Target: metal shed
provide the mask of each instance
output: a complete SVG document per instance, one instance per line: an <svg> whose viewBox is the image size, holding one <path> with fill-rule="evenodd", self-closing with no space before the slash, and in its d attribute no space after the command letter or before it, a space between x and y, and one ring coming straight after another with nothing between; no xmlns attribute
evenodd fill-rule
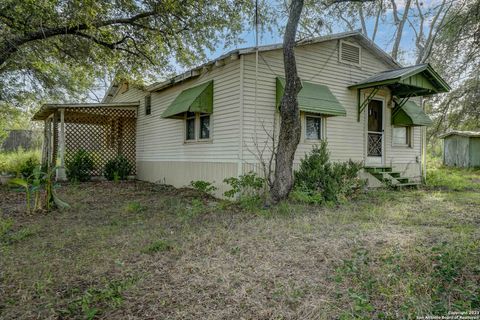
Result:
<svg viewBox="0 0 480 320"><path fill-rule="evenodd" d="M450 131L440 136L443 140L443 163L448 166L465 167L480 167L480 131Z"/></svg>

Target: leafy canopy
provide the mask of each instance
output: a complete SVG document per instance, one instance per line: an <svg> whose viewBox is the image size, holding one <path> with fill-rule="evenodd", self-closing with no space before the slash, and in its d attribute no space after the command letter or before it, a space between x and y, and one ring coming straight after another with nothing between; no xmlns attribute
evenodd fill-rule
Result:
<svg viewBox="0 0 480 320"><path fill-rule="evenodd" d="M244 16L253 10L253 2L248 0L116 0L3 0L0 5L0 100L2 104L21 105L25 95L34 93L38 100L47 98L51 101L86 99L84 93L99 79L104 79L105 74L140 82L171 72L173 63L188 66L205 58L205 50L213 50L221 42L229 45L238 40L244 26Z"/></svg>

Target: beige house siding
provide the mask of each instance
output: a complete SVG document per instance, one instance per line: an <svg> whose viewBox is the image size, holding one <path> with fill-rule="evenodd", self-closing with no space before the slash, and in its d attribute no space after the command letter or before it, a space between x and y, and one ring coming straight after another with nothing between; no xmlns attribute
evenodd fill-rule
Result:
<svg viewBox="0 0 480 320"><path fill-rule="evenodd" d="M139 179L155 182L159 181L179 187L186 186L193 180L200 180L214 181L221 186L220 193L224 188L220 185L224 178L234 176L238 173L240 123L239 119L240 83L240 59L227 61L224 66L214 67L210 70L203 73L198 77L160 91L151 93L151 115L145 115L144 97L147 92L132 88L122 94L117 94L111 102L124 101L140 101L137 120L137 175ZM165 119L160 116L183 90L213 79L214 81L214 102L213 113L211 117L211 141L205 142L184 142L185 123L182 119Z"/></svg>
<svg viewBox="0 0 480 320"><path fill-rule="evenodd" d="M237 59L225 59L225 66L216 66L197 77L151 94L151 114L147 116L144 111L144 97L147 93L134 87L113 97L112 101L140 101L137 122L137 177L142 180L172 184L178 188L187 185L193 180L215 181L220 188L217 196L227 189L222 183L224 178L248 172L252 170L263 173L257 159L260 149L265 149L264 157L269 158L268 135L279 127L278 115L275 111L275 77L284 75L282 50L273 50L258 53L258 70L256 70L256 53L242 55ZM392 68L365 48L362 48L360 67L338 62L338 39L299 47L296 50L298 72L302 80L328 86L347 111L346 117L330 117L325 120L324 132L328 141L332 159L336 161L355 160L365 162L366 148L366 112L364 111L357 123L357 96L355 90L349 90L348 86L375 73ZM210 142L184 143L184 121L176 119L164 119L160 116L182 90L214 79L214 104L212 118L212 138ZM388 89L378 92L378 97L384 99L386 103L384 152L386 165L390 165L412 177L420 177L420 165L417 161L421 154L421 128L413 128L413 144L411 148L392 146L391 110L388 106L391 98ZM295 167L314 144L305 140L303 135L296 154Z"/></svg>
<svg viewBox="0 0 480 320"><path fill-rule="evenodd" d="M362 48L360 67L345 64L338 61L338 41L329 41L296 48L297 67L300 78L305 81L327 85L347 111L346 117L330 117L325 120L325 132L332 160L343 161L350 159L357 161L365 161L366 149L366 112L361 113L360 122L357 122L357 98L355 90L349 90L348 86L373 74L392 68L376 57L366 48ZM275 77L284 75L282 50L259 52L258 71L255 70L255 54L245 55L245 65L244 74L245 84L244 98L245 104L244 129L244 139L243 148L249 151L244 151L244 161L252 164L256 162L255 151L255 140L257 145L264 143L267 138L264 128L271 132L273 127L275 110ZM391 108L386 107L384 141L385 165L391 165L399 169L409 166L417 169L405 171L410 176L420 176L420 165L415 161L420 155L420 128L413 128L413 148L392 146ZM314 143L305 140L303 133L296 155L295 162L297 166L304 154L310 151ZM377 97L385 100L387 106L391 98L388 89L378 92ZM276 120L277 127L280 122ZM255 86L257 87L255 98Z"/></svg>

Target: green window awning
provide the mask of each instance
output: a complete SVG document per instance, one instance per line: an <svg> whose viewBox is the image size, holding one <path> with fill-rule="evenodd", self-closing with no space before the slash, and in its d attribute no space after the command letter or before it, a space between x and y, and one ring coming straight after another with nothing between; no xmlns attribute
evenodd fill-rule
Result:
<svg viewBox="0 0 480 320"><path fill-rule="evenodd" d="M183 118L183 114L187 112L196 112L212 114L213 110L213 80L210 81L182 91L164 112L161 116L164 118Z"/></svg>
<svg viewBox="0 0 480 320"><path fill-rule="evenodd" d="M302 81L302 88L298 95L299 109L305 112L321 114L328 116L345 116L346 112L345 108L340 103L327 86ZM285 78L276 77L276 107L279 109L285 86Z"/></svg>
<svg viewBox="0 0 480 320"><path fill-rule="evenodd" d="M407 101L400 109L396 110L394 108L394 113L392 117L392 125L411 126L428 126L432 124L432 121L425 113L415 102L411 101Z"/></svg>

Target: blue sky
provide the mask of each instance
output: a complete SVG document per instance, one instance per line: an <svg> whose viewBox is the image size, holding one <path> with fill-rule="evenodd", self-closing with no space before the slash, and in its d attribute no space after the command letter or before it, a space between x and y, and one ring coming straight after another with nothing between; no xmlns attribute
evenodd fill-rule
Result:
<svg viewBox="0 0 480 320"><path fill-rule="evenodd" d="M386 20L380 23L375 41L378 46L389 53L393 44L393 40L395 33L395 27L393 23L392 10L387 10L386 15ZM406 22L403 32L401 43L401 50L403 51L399 59L402 64L407 65L415 64L415 34L410 25ZM244 32L242 37L244 41L241 45L233 47L224 48L220 47L215 51L208 54L209 59L215 58L233 49L240 47L248 47L255 46L255 34L252 25L248 30ZM282 42L282 36L281 32L260 32L260 45L267 45ZM428 0L423 2L424 8L431 8L440 2L437 0ZM348 31L346 27L339 24L333 26L335 33L338 32ZM367 21L367 28L371 36L374 25L374 18ZM397 0L399 15L403 14L403 0ZM411 7L409 16L414 20L414 16L417 8ZM357 27L360 28L360 23Z"/></svg>

